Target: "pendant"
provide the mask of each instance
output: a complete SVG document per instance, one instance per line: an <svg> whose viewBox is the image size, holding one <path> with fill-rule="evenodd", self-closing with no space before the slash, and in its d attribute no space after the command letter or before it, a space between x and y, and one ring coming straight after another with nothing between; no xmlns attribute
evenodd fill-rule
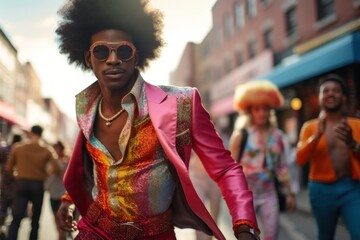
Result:
<svg viewBox="0 0 360 240"><path fill-rule="evenodd" d="M106 126L109 127L111 126L111 122L107 121L109 122L106 122Z"/></svg>

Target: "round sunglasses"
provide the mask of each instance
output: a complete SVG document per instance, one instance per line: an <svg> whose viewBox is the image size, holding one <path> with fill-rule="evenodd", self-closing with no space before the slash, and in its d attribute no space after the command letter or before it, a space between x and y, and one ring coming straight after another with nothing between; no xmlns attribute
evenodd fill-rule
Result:
<svg viewBox="0 0 360 240"><path fill-rule="evenodd" d="M115 51L117 58L121 60L122 61L128 61L132 59L135 55L136 51L136 47L130 42L126 41L117 42L113 42L97 41L91 45L89 50L97 60L102 61L103 61L107 60L111 53L111 51Z"/></svg>

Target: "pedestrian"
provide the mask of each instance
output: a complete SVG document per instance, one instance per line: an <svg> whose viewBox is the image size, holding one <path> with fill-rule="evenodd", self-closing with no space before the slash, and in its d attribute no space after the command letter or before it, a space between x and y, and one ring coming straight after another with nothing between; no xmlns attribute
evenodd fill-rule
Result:
<svg viewBox="0 0 360 240"><path fill-rule="evenodd" d="M277 127L274 109L280 107L283 102L283 98L278 88L268 80L253 80L238 86L235 91L234 100L234 107L239 113L235 128L230 139L229 148L234 159L237 159L243 168L249 187L253 191L254 197L254 205L265 240L273 240L277 239L279 230L279 217L280 213L279 204L275 181L278 180L287 191L286 204L289 211L295 210L296 204L296 199L289 182L290 178L285 156L285 151L283 139L283 132Z"/></svg>
<svg viewBox="0 0 360 240"><path fill-rule="evenodd" d="M20 141L21 143L22 138L20 134L14 134L12 137L11 143L8 145L0 147L0 159L1 169L0 198L0 229L1 233L0 234L3 239L5 234L3 227L5 225L5 221L8 216L8 213L11 207L13 201L14 183L13 178L5 169L9 155L11 149L15 147Z"/></svg>
<svg viewBox="0 0 360 240"><path fill-rule="evenodd" d="M44 181L47 177L46 166L50 163L52 164L54 173L60 173L60 169L57 164L50 150L41 141L43 129L40 125L33 125L29 134L30 141L17 146L11 150L6 168L9 173L15 177L15 194L13 203L12 214L13 219L10 225L8 236L8 240L16 240L18 236L18 231L22 220L25 216L27 209L28 203L32 202L31 230L29 238L30 240L34 240L38 239L39 220L40 218L43 201L44 189L43 185ZM16 169L16 174L13 173Z"/></svg>
<svg viewBox="0 0 360 240"><path fill-rule="evenodd" d="M176 239L174 227L199 229L219 239L225 238L199 198L189 177L188 168L192 148L200 158L210 176L220 187L233 219L234 233L237 239L255 239L258 231L253 205L252 193L248 188L242 171L225 148L210 119L209 115L202 105L198 91L194 88L170 86L155 86L143 80L141 73L152 59L158 57L159 50L164 45L161 34L163 25L161 12L149 5L150 1L138 0L71 0L59 11L62 18L56 31L59 38L61 52L67 54L69 62L76 64L85 70L91 70L96 77L96 81L76 96L76 111L80 131L63 181L67 190L57 215L64 230L71 231L78 229L77 239ZM73 221L72 214L75 205L81 216L79 223Z"/></svg>
<svg viewBox="0 0 360 240"><path fill-rule="evenodd" d="M49 175L44 184L45 190L49 192L50 198L49 197L51 209L54 215L55 222L57 227L58 235L58 240L62 240L66 239L66 233L61 229L59 224L56 219L56 214L61 204L61 197L66 193L65 187L62 180L66 169L68 164L69 158L65 153L65 147L62 141L58 140L53 146L56 154L56 160L58 165L61 170L61 174L57 174L53 172L53 168L50 167L49 171Z"/></svg>
<svg viewBox="0 0 360 240"><path fill-rule="evenodd" d="M346 115L346 107L348 92L346 81L340 75L334 74L329 74L320 78L319 94L318 96L320 108L320 112L318 118L305 122L301 128L300 137L297 147L297 161L301 166L310 161L308 189L309 196L312 212L315 218L318 230L318 239L323 240L334 239L338 217L342 217L352 239L360 239L360 226L358 221L360 213L360 120Z"/></svg>

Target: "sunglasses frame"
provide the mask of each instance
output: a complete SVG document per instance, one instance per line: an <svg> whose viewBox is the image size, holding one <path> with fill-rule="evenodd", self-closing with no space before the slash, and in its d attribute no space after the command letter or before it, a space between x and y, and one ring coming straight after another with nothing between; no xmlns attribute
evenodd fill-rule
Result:
<svg viewBox="0 0 360 240"><path fill-rule="evenodd" d="M136 53L136 48L132 43L127 41L113 42L99 41L95 41L90 47L89 51L94 57L96 59L100 61L106 61L109 57L110 56L112 51L115 51L116 55L116 56L119 60L127 62L128 61L135 57ZM109 51L109 53L107 57L103 59L99 59L94 55L93 51L96 46L106 46ZM132 54L129 58L125 59L119 58L117 52L118 48L122 46L127 46L131 48L132 50Z"/></svg>

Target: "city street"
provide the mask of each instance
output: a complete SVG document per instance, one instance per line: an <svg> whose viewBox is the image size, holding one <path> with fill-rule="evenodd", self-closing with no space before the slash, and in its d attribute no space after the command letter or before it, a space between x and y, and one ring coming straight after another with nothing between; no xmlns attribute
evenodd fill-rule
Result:
<svg viewBox="0 0 360 240"><path fill-rule="evenodd" d="M316 240L316 226L314 220L310 214L310 213L300 210L293 213L282 213L280 221L281 227L280 229L279 240ZM48 195L46 194L45 196L40 228L40 236L39 240L56 240L56 231L49 203ZM223 201L221 215L219 221L219 225L224 234L227 239L235 239L231 227L231 218L227 211L225 203ZM195 240L195 234L193 230L189 229L176 229L176 232L178 240ZM27 218L23 220L19 234L19 240L27 240L30 226L30 220ZM351 240L345 228L342 224L338 224L335 240Z"/></svg>

